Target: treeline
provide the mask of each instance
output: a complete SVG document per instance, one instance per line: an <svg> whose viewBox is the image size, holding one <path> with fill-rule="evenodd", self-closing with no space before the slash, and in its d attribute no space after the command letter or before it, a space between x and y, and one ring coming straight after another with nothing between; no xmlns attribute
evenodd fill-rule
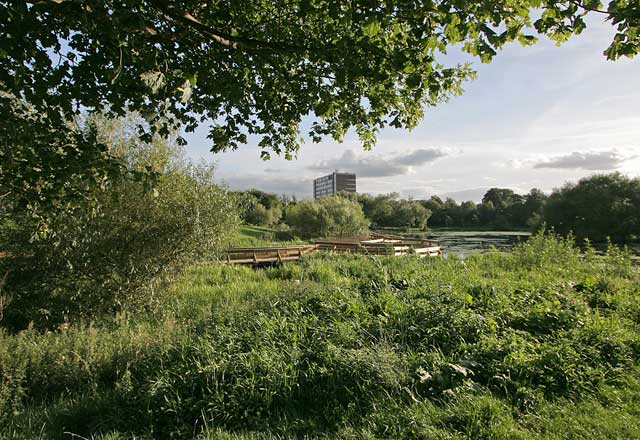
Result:
<svg viewBox="0 0 640 440"><path fill-rule="evenodd" d="M436 195L420 203L432 213L429 224L430 227L490 228L495 229L535 229L543 222L544 208L547 197L540 189L533 189L526 195L516 194L512 189L498 188L491 188L484 195L481 203L475 203L471 201L466 201L459 204L451 198L443 200Z"/></svg>
<svg viewBox="0 0 640 440"><path fill-rule="evenodd" d="M254 189L244 191L237 191L234 195L240 206L240 217L244 221L253 225L275 227L280 230L302 238L357 235L365 232L369 229L370 222L365 216L360 205L353 198L339 196L325 197L318 200L306 200L298 201L295 197L279 196Z"/></svg>
<svg viewBox="0 0 640 440"><path fill-rule="evenodd" d="M280 196L255 189L244 191L237 191L235 194L242 207L241 218L248 223L261 226L274 226L279 225L296 229L301 229L303 225L300 219L304 217L309 224L309 229L320 233L322 229L339 234L340 229L346 230L343 224L347 222L347 217L352 216L358 217L356 229L362 229L362 223L375 228L383 228L387 227L423 230L427 228L427 223L431 214L430 210L423 206L423 202L401 199L397 193L373 196L366 194L341 193L333 197L324 197L318 200L308 200L298 201L295 197L286 195ZM328 218L320 222L323 226L314 228L312 224L317 222L319 216ZM337 224L336 229L325 226L333 222ZM351 203L345 203L340 200L346 200ZM344 217L341 221L337 216ZM302 236L310 234L304 232Z"/></svg>
<svg viewBox="0 0 640 440"><path fill-rule="evenodd" d="M608 238L616 242L626 242L640 237L640 178L633 179L618 173L588 176L575 183L569 183L547 195L539 189L533 189L523 196L505 188L492 188L487 191L480 203L469 201L459 203L451 198L443 199L437 196L424 200L400 199L397 193L377 195L345 193L315 201L309 199L299 203L294 197L278 196L257 190L238 192L238 198L242 201L244 221L252 224L288 228L301 237L328 234L345 234L364 229L363 222L372 228L395 228L411 230L423 230L436 227L497 229L501 230L518 229L536 230L545 226L565 235L571 232L580 239L588 238L594 241L604 241ZM348 206L337 199L344 199L352 202ZM351 222L351 227L343 226Z"/></svg>

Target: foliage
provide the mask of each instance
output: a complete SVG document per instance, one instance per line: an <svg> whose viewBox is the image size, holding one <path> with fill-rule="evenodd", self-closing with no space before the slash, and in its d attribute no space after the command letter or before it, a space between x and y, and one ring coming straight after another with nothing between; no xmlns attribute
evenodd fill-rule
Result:
<svg viewBox="0 0 640 440"><path fill-rule="evenodd" d="M425 207L433 212L430 222L431 227L488 227L500 229L527 228L537 228L541 222L546 196L541 190L533 188L528 194L522 196L509 189L499 188L491 188L485 194L480 204L476 204L470 201L464 202L459 205L455 200L449 198L443 201L436 195L422 202Z"/></svg>
<svg viewBox="0 0 640 440"><path fill-rule="evenodd" d="M291 159L299 149L301 120L308 115L315 116L307 136L316 143L329 135L338 141L353 127L365 148L372 148L382 127L414 128L428 109L462 92L462 82L475 76L468 65L444 66L441 61L449 46L457 45L486 63L508 42L534 43L536 32L561 42L585 29L585 14L602 13L618 30L606 53L609 60L637 54L639 38L638 0L612 0L604 11L600 1L516 0L512 2L473 2L462 5L454 1L407 1L341 2L321 0L303 1L216 2L151 0L99 1L0 1L0 131L4 150L0 184L12 191L37 215L47 217L46 211L92 194L91 182L100 185L119 168L105 154L104 146L70 128L81 112L108 111L110 116L122 116L129 111L138 112L148 120L138 127L147 142L156 134L166 138L179 126L191 132L204 120L213 121L209 134L214 152L234 149L256 135L264 158L275 152ZM26 179L14 181L7 176L17 176L15 167ZM24 118L24 108L37 118Z"/></svg>
<svg viewBox="0 0 640 440"><path fill-rule="evenodd" d="M280 198L276 195L253 189L246 191L239 191L235 192L241 204L241 217L247 223L259 226L272 226L276 225L281 221L284 209L290 201L284 196Z"/></svg>
<svg viewBox="0 0 640 440"><path fill-rule="evenodd" d="M546 225L565 235L573 231L580 239L587 238L602 244L609 237L615 242L630 242L640 237L640 179L631 179L618 173L606 175L596 175L583 179L575 185L570 183L548 196L536 187L524 195L516 194L513 190L504 188L489 188L479 204L469 201L459 203L450 198L443 200L437 195L425 200L403 200L395 193L377 195L346 193L338 194L344 198L359 203L368 221L376 228L397 228L423 230L429 227L463 228L520 229L538 230ZM244 194L251 199L245 218L256 224L269 225L275 224L279 213L271 214L268 209L257 207L259 203L274 207L285 206L285 202L272 195L253 190Z"/></svg>
<svg viewBox="0 0 640 440"><path fill-rule="evenodd" d="M2 110L0 128L0 222L8 217L26 213L35 220L31 234L36 237L49 234L49 219L59 214L72 216L75 209L97 209L98 194L104 190L110 181L130 177L141 178L139 170L129 170L109 152L109 146L99 140L98 126L91 121L83 126L66 120L53 107L38 111L20 99L0 89L0 106Z"/></svg>
<svg viewBox="0 0 640 440"><path fill-rule="evenodd" d="M305 438L481 439L636 438L640 433L638 394L640 390L640 273L623 252L613 248L603 257L577 251L571 240L539 235L510 253L485 254L461 260L452 257L431 259L354 256L317 256L295 264L256 270L216 265L194 267L181 278L166 297L165 315L156 321L143 315L123 315L108 325L74 325L43 334L30 329L14 336L0 332L0 436L14 439L65 438L64 431L95 439L151 438L248 439Z"/></svg>
<svg viewBox="0 0 640 440"><path fill-rule="evenodd" d="M329 135L339 138L353 125L365 145L371 145L378 129L385 125L413 127L422 116L424 105L433 105L460 91L460 82L471 75L467 66L444 68L438 61L449 45L460 44L465 51L487 62L508 42L534 43L534 31L562 41L585 30L584 15L602 7L600 2L572 3L520 0L512 5L473 3L462 8L454 2L383 2L346 4L322 1L243 4L184 2L179 5L159 0L141 0L121 3L83 2L4 2L2 8L0 35L4 35L1 77L4 87L38 107L44 103L54 103L68 116L80 106L91 109L107 105L116 114L126 108L148 114L171 114L192 129L201 115L213 120L222 117L222 124L212 127L211 134L216 151L246 143L246 133L261 135L263 151L291 152L298 148L297 132L302 116L312 112L322 119L311 127L311 138ZM606 53L610 59L637 54L638 46L637 2L611 2L606 13L620 31ZM531 11L542 7L542 16L534 22Z"/></svg>
<svg viewBox="0 0 640 440"><path fill-rule="evenodd" d="M516 194L511 189L492 188L487 191L481 203L465 202L459 205L452 199L442 200L436 196L421 202L432 214L429 221L430 227L488 227L501 229L522 228L538 229L545 225L564 235L573 233L580 239L588 238L602 244L609 238L618 243L630 242L640 236L640 179L631 179L619 173L612 174L595 175L582 179L576 184L568 183L548 196L538 189L533 189L524 196Z"/></svg>
<svg viewBox="0 0 640 440"><path fill-rule="evenodd" d="M357 194L343 193L342 196L358 201L362 207L364 214L371 222L373 226L379 228L390 227L422 230L426 229L427 221L432 213L416 201L408 200L398 199L398 194L394 193L371 196L367 194Z"/></svg>
<svg viewBox="0 0 640 440"><path fill-rule="evenodd" d="M258 203L254 206L252 210L247 214L246 219L248 223L261 226L269 226L276 225L280 220L282 216L282 211L279 207L275 207L267 209L264 205Z"/></svg>
<svg viewBox="0 0 640 440"><path fill-rule="evenodd" d="M178 268L189 262L213 257L234 233L237 222L234 197L213 183L213 167L206 165L195 165L180 161L164 142L158 141L151 145L131 143L121 159L123 163L134 161L133 170L138 166L161 169L154 191L146 191L143 183L124 179L114 182L95 196L99 209L61 211L49 221L50 234L37 240L32 240L33 220L27 213L17 213L11 217L12 222L2 225L3 246L14 258L0 260L0 274L8 273L2 295L7 298L2 324L12 329L21 329L32 323L39 327L54 327L66 321L97 316L117 311L126 303L136 302L149 307L154 293L150 283L169 270Z"/></svg>
<svg viewBox="0 0 640 440"><path fill-rule="evenodd" d="M595 241L604 241L609 237L613 240L620 242L628 241L634 237L640 237L640 178L631 179L619 173L596 175L581 179L577 184L568 184L552 193L547 203L544 217L547 225L555 228L558 232L565 233L571 231L581 238L587 237Z"/></svg>
<svg viewBox="0 0 640 440"><path fill-rule="evenodd" d="M331 196L313 200L305 200L288 206L286 212L286 221L294 234L302 238L321 237L334 237L359 235L367 231L369 223L365 217L360 205L356 202L339 196Z"/></svg>

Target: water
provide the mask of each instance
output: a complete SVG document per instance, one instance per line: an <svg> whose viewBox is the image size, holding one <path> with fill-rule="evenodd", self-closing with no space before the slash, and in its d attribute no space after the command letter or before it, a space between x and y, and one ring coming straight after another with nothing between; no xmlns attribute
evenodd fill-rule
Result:
<svg viewBox="0 0 640 440"><path fill-rule="evenodd" d="M419 234L410 234L413 235L438 240L443 247L444 254L452 254L464 256L480 253L487 252L494 248L498 250L509 250L516 244L526 241L530 237L530 232L504 231L465 231L435 230Z"/></svg>

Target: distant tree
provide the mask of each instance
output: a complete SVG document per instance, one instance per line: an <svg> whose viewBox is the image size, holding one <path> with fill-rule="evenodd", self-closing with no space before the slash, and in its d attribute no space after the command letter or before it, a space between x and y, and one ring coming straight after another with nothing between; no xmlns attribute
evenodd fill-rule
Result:
<svg viewBox="0 0 640 440"><path fill-rule="evenodd" d="M507 188L491 188L485 194L482 200L479 217L484 225L489 225L498 229L508 229L516 227L525 227L527 219L525 208L525 198L512 190Z"/></svg>
<svg viewBox="0 0 640 440"><path fill-rule="evenodd" d="M496 210L494 205L492 201L488 200L489 201L484 201L478 205L478 213L480 221L480 224L485 225L493 225L495 221L496 215Z"/></svg>
<svg viewBox="0 0 640 440"><path fill-rule="evenodd" d="M440 197L436 196L432 196L430 199L419 202L431 213L429 221L429 226L434 227L441 227L445 226L446 221L445 220L446 213L444 207L444 203Z"/></svg>
<svg viewBox="0 0 640 440"><path fill-rule="evenodd" d="M247 223L260 226L272 226L277 224L281 220L283 211L283 199L274 194L268 193L255 189L245 191L241 191L237 193L241 201L242 211L242 219Z"/></svg>
<svg viewBox="0 0 640 440"><path fill-rule="evenodd" d="M392 220L390 226L405 228L425 229L430 215L430 211L420 204L414 201L400 200L402 201L397 201L391 206L393 207Z"/></svg>
<svg viewBox="0 0 640 440"><path fill-rule="evenodd" d="M475 226L478 224L479 220L477 205L471 201L466 201L461 203L460 210L461 226Z"/></svg>
<svg viewBox="0 0 640 440"><path fill-rule="evenodd" d="M384 227L393 226L394 208L393 203L398 195L396 194L386 194L384 195L378 195L374 197L368 197L364 199L363 208L365 215L371 222L374 227Z"/></svg>
<svg viewBox="0 0 640 440"><path fill-rule="evenodd" d="M442 209L444 203L440 197L436 196L432 196L427 200L423 200L419 202L427 209L433 212L437 211L441 209Z"/></svg>
<svg viewBox="0 0 640 440"><path fill-rule="evenodd" d="M619 173L595 175L582 179L576 184L568 184L552 193L549 198L544 209L544 219L546 223L557 231L564 234L572 232L581 238L589 238L595 241L602 241L609 237L613 240L623 242L640 235L640 179L631 179Z"/></svg>
<svg viewBox="0 0 640 440"><path fill-rule="evenodd" d="M425 207L431 211L429 222L429 227L475 227L480 226L500 229L523 228L534 228L541 223L542 209L546 196L539 190L535 189L529 194L525 196L517 194L512 189L502 188L491 188L485 194L481 203L477 204L472 201L466 201L459 204L452 198L442 199L436 196L419 202Z"/></svg>
<svg viewBox="0 0 640 440"><path fill-rule="evenodd" d="M525 223L529 228L536 229L543 223L544 209L548 197L540 189L534 188L525 196L524 209Z"/></svg>
<svg viewBox="0 0 640 440"><path fill-rule="evenodd" d="M281 199L278 195L270 193L265 192L257 189L251 189L246 192L254 197L257 201L259 203L268 209L278 206L278 207L282 205Z"/></svg>
<svg viewBox="0 0 640 440"><path fill-rule="evenodd" d="M273 216L270 209L268 209L260 203L256 203L246 214L246 222L250 224L261 226L268 226L273 224Z"/></svg>
<svg viewBox="0 0 640 440"><path fill-rule="evenodd" d="M286 209L286 220L293 234L303 238L359 235L367 231L369 223L365 217L361 207L357 202L338 196L330 196L314 200L303 200L294 205L289 205Z"/></svg>
<svg viewBox="0 0 640 440"><path fill-rule="evenodd" d="M482 199L482 203L486 203L491 202L494 208L499 209L504 208L512 204L516 195L513 190L504 188L490 188L485 194Z"/></svg>

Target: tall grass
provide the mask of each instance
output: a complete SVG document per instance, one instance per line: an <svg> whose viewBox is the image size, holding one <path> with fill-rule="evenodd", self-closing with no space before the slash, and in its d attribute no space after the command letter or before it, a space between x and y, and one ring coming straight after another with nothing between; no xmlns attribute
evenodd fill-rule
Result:
<svg viewBox="0 0 640 440"><path fill-rule="evenodd" d="M73 325L48 334L29 330L16 335L0 334L0 438L71 438L65 432L98 439L149 438L250 439L283 438L494 438L640 438L640 369L640 274L624 252L613 249L604 257L578 251L570 240L538 236L509 253L486 254L461 260L453 257L432 259L321 255L293 264L257 270L217 265L192 267L168 292L164 316L124 315L99 325Z"/></svg>

